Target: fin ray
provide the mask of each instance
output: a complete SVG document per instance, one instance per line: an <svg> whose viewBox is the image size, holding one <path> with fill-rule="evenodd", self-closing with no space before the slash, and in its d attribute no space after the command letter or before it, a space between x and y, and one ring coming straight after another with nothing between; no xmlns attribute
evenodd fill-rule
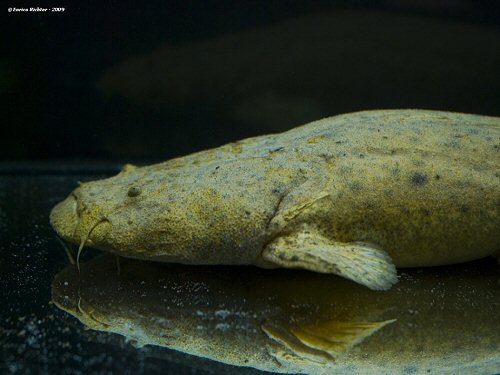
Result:
<svg viewBox="0 0 500 375"><path fill-rule="evenodd" d="M304 344L312 348L325 351L334 357L348 350L352 347L358 344L386 325L394 322L396 320L389 320L380 322L352 322L330 321L318 325L307 327L296 327L290 331Z"/></svg>
<svg viewBox="0 0 500 375"><path fill-rule="evenodd" d="M317 349L306 345L291 333L289 329L280 325L276 325L268 323L264 323L261 328L266 334L269 337L287 349L288 354L299 358L318 363L324 363L333 361L334 359L330 354L320 349Z"/></svg>
<svg viewBox="0 0 500 375"><path fill-rule="evenodd" d="M355 322L329 321L312 326L300 325L289 328L285 326L266 323L261 326L262 330L273 340L287 350L282 352L288 356L294 356L301 359L318 363L323 363L334 362L336 358L340 355L361 342L388 324L393 323L396 319L379 322Z"/></svg>
<svg viewBox="0 0 500 375"><path fill-rule="evenodd" d="M280 237L267 245L262 254L262 258L266 261L282 267L291 268L301 268L323 273L333 273L366 286L374 290L387 290L398 281L396 269L390 257L382 250L371 244L357 242L343 243L329 240L315 230L302 230L291 234Z"/></svg>

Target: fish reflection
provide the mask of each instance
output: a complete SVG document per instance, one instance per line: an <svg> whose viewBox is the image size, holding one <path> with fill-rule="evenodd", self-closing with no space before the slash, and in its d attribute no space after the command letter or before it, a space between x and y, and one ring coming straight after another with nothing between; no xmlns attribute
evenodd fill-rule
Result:
<svg viewBox="0 0 500 375"><path fill-rule="evenodd" d="M500 370L500 275L496 263L488 260L458 266L403 272L400 282L388 292L375 292L335 276L288 270L266 270L249 267L199 267L174 265L124 259L119 274L113 256L104 254L83 265L79 276L75 266L69 266L55 277L52 288L53 300L57 306L75 316L91 329L119 333L140 345L156 345L233 365L253 367L262 370L284 373L453 373L492 374Z"/></svg>

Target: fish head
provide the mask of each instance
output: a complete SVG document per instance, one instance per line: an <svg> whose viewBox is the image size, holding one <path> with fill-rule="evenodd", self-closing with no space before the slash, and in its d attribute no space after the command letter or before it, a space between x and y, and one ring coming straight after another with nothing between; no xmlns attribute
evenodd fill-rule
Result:
<svg viewBox="0 0 500 375"><path fill-rule="evenodd" d="M207 177L206 166L195 169L169 169L159 164L154 166L139 168L126 168L119 174L110 178L83 183L63 201L53 208L50 217L52 226L60 236L70 242L112 252L125 257L188 264L250 264L257 257L265 241L262 235L273 208L261 197L262 203L255 202L256 194L251 192L252 187L246 186L232 190L211 177Z"/></svg>

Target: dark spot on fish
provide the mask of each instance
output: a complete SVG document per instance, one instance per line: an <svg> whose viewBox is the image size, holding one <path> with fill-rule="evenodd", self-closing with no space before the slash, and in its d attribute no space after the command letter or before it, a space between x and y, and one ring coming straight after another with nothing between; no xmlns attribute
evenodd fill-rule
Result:
<svg viewBox="0 0 500 375"><path fill-rule="evenodd" d="M217 166L216 165L215 170L217 170L221 167L219 166Z"/></svg>
<svg viewBox="0 0 500 375"><path fill-rule="evenodd" d="M284 148L285 147L282 146L278 147L274 149L273 148L270 152L272 153L277 152L284 150Z"/></svg>
<svg viewBox="0 0 500 375"><path fill-rule="evenodd" d="M437 180L438 180L442 177L438 174L437 174L433 177Z"/></svg>
<svg viewBox="0 0 500 375"><path fill-rule="evenodd" d="M397 151L393 149L392 151L391 149L391 155L394 155L396 152Z"/></svg>
<svg viewBox="0 0 500 375"><path fill-rule="evenodd" d="M416 366L412 365L413 366L406 366L404 369L404 373L407 374L412 374L417 372L418 370Z"/></svg>
<svg viewBox="0 0 500 375"><path fill-rule="evenodd" d="M130 197L134 197L138 196L141 192L139 188L137 187L132 187L128 190L127 195Z"/></svg>
<svg viewBox="0 0 500 375"><path fill-rule="evenodd" d="M500 172L496 172L495 175L495 177L500 177Z"/></svg>
<svg viewBox="0 0 500 375"><path fill-rule="evenodd" d="M353 190L353 192L362 190L363 185L359 182L358 181L354 181L350 183L349 182L349 187L352 192Z"/></svg>
<svg viewBox="0 0 500 375"><path fill-rule="evenodd" d="M250 216L251 213L249 211L245 210L245 214L248 216Z"/></svg>
<svg viewBox="0 0 500 375"><path fill-rule="evenodd" d="M338 144L342 144L344 142L341 141L337 141L334 143Z"/></svg>
<svg viewBox="0 0 500 375"><path fill-rule="evenodd" d="M386 136L382 136L383 139L388 139L388 137Z"/></svg>
<svg viewBox="0 0 500 375"><path fill-rule="evenodd" d="M363 154L359 154L359 155L360 158L364 158L366 156Z"/></svg>
<svg viewBox="0 0 500 375"><path fill-rule="evenodd" d="M128 225L132 225L133 223L133 221L132 220L128 220L127 224L128 222Z"/></svg>
<svg viewBox="0 0 500 375"><path fill-rule="evenodd" d="M375 209L376 207L375 203L372 201L368 201L367 203L366 201L365 208L368 209Z"/></svg>
<svg viewBox="0 0 500 375"><path fill-rule="evenodd" d="M431 211L429 209L425 208L421 208L421 212L423 216L429 216L431 215Z"/></svg>
<svg viewBox="0 0 500 375"><path fill-rule="evenodd" d="M447 143L447 146L451 148L460 148L461 146L459 141L457 140L452 140L451 142Z"/></svg>
<svg viewBox="0 0 500 375"><path fill-rule="evenodd" d="M325 153L321 153L318 155L328 163L332 163L332 159L334 158L333 156Z"/></svg>
<svg viewBox="0 0 500 375"><path fill-rule="evenodd" d="M470 212L470 208L469 207L465 205L461 205L459 209L459 211L463 213L467 213Z"/></svg>
<svg viewBox="0 0 500 375"><path fill-rule="evenodd" d="M413 186L422 186L426 184L428 179L427 178L426 174L420 173L421 172L416 172L411 176L410 180Z"/></svg>
<svg viewBox="0 0 500 375"><path fill-rule="evenodd" d="M292 262L296 262L299 261L299 257L297 255L293 255L295 256L292 256L291 260Z"/></svg>

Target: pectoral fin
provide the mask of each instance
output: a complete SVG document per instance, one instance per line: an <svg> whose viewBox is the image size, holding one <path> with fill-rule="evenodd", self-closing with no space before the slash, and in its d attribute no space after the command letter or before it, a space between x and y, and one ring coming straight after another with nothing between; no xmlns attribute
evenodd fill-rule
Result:
<svg viewBox="0 0 500 375"><path fill-rule="evenodd" d="M266 323L262 326L263 331L271 338L285 347L296 356L315 362L323 363L328 362L332 362L341 354L347 351L355 345L360 343L365 339L386 325L395 321L394 319L380 322L353 322L331 321L315 325L300 325L289 328L288 327Z"/></svg>
<svg viewBox="0 0 500 375"><path fill-rule="evenodd" d="M276 239L266 246L262 253L262 258L266 261L278 266L289 268L301 268L323 273L332 273L354 281L374 290L387 290L398 281L396 268L387 254L373 245L358 242L346 243L331 241L314 230L303 230Z"/></svg>
<svg viewBox="0 0 500 375"><path fill-rule="evenodd" d="M381 322L351 322L329 321L325 323L314 326L299 326L291 330L294 336L298 338L301 342L310 347L315 349L324 351L334 357L346 351L386 325L395 321L394 319Z"/></svg>
<svg viewBox="0 0 500 375"><path fill-rule="evenodd" d="M264 323L261 328L269 337L280 344L288 350L283 350L275 352L281 358L278 358L279 362L307 362L309 361L319 363L325 363L333 361L334 359L330 354L322 350L319 350L306 345L297 338L288 328L279 325L275 325L268 323Z"/></svg>

